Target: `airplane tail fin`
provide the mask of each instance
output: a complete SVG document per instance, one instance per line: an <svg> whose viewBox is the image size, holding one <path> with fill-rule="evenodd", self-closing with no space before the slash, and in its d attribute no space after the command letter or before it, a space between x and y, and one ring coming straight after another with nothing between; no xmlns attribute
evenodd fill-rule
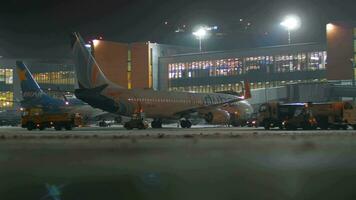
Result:
<svg viewBox="0 0 356 200"><path fill-rule="evenodd" d="M251 99L252 97L251 93L251 89L249 81L245 80L244 83L244 94L245 92L244 97L246 99Z"/></svg>
<svg viewBox="0 0 356 200"><path fill-rule="evenodd" d="M17 72L20 82L22 93L23 98L26 99L37 97L38 97L44 94L44 93L38 84L34 79L31 73L25 64L21 61L16 61L16 66Z"/></svg>
<svg viewBox="0 0 356 200"><path fill-rule="evenodd" d="M86 46L84 41L79 33L73 33L71 40L72 49L74 57L75 69L79 87L82 89L89 89L94 88L110 83L110 82L105 76L103 72L98 64L92 54Z"/></svg>

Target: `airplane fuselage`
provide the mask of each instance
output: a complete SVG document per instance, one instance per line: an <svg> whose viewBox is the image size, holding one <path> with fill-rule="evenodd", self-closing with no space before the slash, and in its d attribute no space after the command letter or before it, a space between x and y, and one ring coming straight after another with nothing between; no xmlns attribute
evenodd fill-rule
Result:
<svg viewBox="0 0 356 200"><path fill-rule="evenodd" d="M205 108L210 105L222 104L236 100L239 98L233 95L210 93L206 94L200 93L178 92L155 91L147 89L133 89L131 90L113 87L108 86L100 92L100 95L95 95L91 92L88 91L86 95L81 94L77 92L75 96L87 102L91 105L105 110L111 112L126 116L130 116L135 113L140 112L144 112L148 118L157 118L174 119L182 117L187 113L190 113L198 110L203 107ZM115 105L110 107L106 105L110 102ZM95 99L95 96L99 96L103 99Z"/></svg>

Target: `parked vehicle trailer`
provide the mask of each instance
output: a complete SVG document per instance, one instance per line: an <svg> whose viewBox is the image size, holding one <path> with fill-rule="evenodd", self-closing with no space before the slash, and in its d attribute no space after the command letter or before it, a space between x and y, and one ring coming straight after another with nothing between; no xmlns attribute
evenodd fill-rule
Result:
<svg viewBox="0 0 356 200"><path fill-rule="evenodd" d="M348 124L344 119L344 115L345 111L344 108L346 103L344 102L328 102L324 103L308 103L309 108L311 109L314 116L317 122L319 128L324 130L329 129L346 129L348 128Z"/></svg>
<svg viewBox="0 0 356 200"><path fill-rule="evenodd" d="M80 125L81 125L82 119L81 121L81 116L79 114L59 113L46 113L40 108L31 108L29 109L25 109L22 115L21 124L23 128L26 128L31 131L32 130L36 129L43 130L47 128L51 128L54 127L56 131L57 130L62 130L63 128L67 130L71 130L71 129Z"/></svg>

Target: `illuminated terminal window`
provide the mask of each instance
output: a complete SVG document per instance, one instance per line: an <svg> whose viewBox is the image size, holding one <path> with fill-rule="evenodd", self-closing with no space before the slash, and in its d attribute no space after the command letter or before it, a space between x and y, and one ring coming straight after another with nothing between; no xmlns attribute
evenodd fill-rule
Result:
<svg viewBox="0 0 356 200"><path fill-rule="evenodd" d="M259 56L223 59L217 60L209 60L186 62L172 63L168 64L168 78L172 79L197 78L202 77L235 76L248 73L254 73L258 72L263 73L280 73L304 71L308 71L325 70L327 55L326 51L317 51L315 52L302 52L293 54L289 54L265 56Z"/></svg>
<svg viewBox="0 0 356 200"><path fill-rule="evenodd" d="M34 78L38 83L43 84L49 84L68 85L73 85L75 82L75 76L73 71L60 71L58 72L49 72L39 73L33 74Z"/></svg>
<svg viewBox="0 0 356 200"><path fill-rule="evenodd" d="M232 59L210 60L203 61L199 61L182 63L173 63L168 65L169 73L169 79L189 78L204 77L211 76L209 77L222 76L231 76L236 75L243 74L243 68L242 66L243 60L238 58L234 58Z"/></svg>
<svg viewBox="0 0 356 200"><path fill-rule="evenodd" d="M3 68L1 69L0 70L0 84L4 84L3 83L10 85L13 84L13 69L9 69Z"/></svg>
<svg viewBox="0 0 356 200"><path fill-rule="evenodd" d="M246 74L254 74L256 73L262 75L272 73L278 74L279 73L304 72L311 71L325 70L327 58L327 51L309 51L290 54L282 54L258 56L237 57L211 60L200 60L189 62L168 63L168 86L170 91L182 91L205 92L214 92L231 90L241 92L243 87L240 83L232 83L215 85L211 84L207 85L200 85L184 87L176 87L176 85L171 83L175 79L187 80L197 78L222 77L237 77ZM251 83L251 89L255 89L280 86L290 83L299 82L306 82L309 80L292 81L286 80L288 81L261 82Z"/></svg>
<svg viewBox="0 0 356 200"><path fill-rule="evenodd" d="M2 110L12 108L14 107L13 98L13 92L9 92L9 91L7 92L0 92L0 109Z"/></svg>

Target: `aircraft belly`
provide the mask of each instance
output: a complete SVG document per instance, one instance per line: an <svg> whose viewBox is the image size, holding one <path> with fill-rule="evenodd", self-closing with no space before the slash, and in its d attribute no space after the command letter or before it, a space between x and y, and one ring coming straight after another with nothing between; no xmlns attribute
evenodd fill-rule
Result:
<svg viewBox="0 0 356 200"><path fill-rule="evenodd" d="M143 111L144 111L147 117L152 118L172 118L174 114L174 110L172 110L172 106L166 105L167 104L162 104L158 106L145 106Z"/></svg>
<svg viewBox="0 0 356 200"><path fill-rule="evenodd" d="M159 105L144 105L144 109L143 109L145 113L148 118L178 118L180 117L175 115L177 114L190 109L191 107L190 105L189 107L186 105L174 105L170 104L162 103Z"/></svg>

